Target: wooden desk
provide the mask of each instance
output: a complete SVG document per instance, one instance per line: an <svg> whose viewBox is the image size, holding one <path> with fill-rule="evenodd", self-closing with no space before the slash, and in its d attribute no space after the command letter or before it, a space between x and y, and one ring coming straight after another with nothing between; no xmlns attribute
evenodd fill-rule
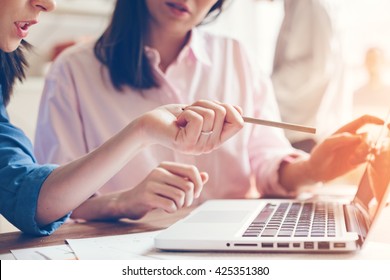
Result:
<svg viewBox="0 0 390 280"><path fill-rule="evenodd" d="M173 214L168 214L161 211L152 212L142 219L138 221L123 220L116 222L99 222L73 223L65 224L50 236L44 237L34 237L17 232L0 234L0 254L7 255L11 255L9 250L18 249L40 247L65 244L65 239L75 239L117 235L143 232L162 229L167 227L173 223L189 214L192 208L187 208ZM362 260L383 259L390 260L390 228L389 224L390 216L390 207L386 207L370 237L370 241L365 248L356 253L348 254L316 254L315 258L323 260L333 260L337 259L344 260L357 259ZM313 254L291 253L260 253L248 253L241 256L246 259L267 260L306 260L313 259ZM207 252L194 254L182 252L174 253L170 252L166 253L155 252L157 257L163 259L169 255L168 257L197 259L204 258L215 258L234 259L238 257L236 253L227 254L215 252L213 253Z"/></svg>
<svg viewBox="0 0 390 280"><path fill-rule="evenodd" d="M93 237L115 235L134 233L143 232L162 229L167 227L173 223L189 214L192 208L185 208L173 214L168 214L162 211L151 212L142 219L137 221L126 220L126 219L115 222L97 222L75 223L66 223L50 236L38 237L24 234L20 232L13 232L0 234L0 254L4 254L9 253L11 249L16 249L47 246L65 244L65 239L72 239Z"/></svg>

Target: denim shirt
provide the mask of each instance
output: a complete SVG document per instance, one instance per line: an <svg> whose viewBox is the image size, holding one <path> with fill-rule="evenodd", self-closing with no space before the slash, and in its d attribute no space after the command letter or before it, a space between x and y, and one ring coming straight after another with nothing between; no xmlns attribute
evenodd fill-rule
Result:
<svg viewBox="0 0 390 280"><path fill-rule="evenodd" d="M56 165L38 165L33 154L32 144L28 138L22 131L11 124L8 117L4 103L0 84L0 214L4 216L8 221L25 233L36 235L49 235L57 229L67 218L69 214L54 222L43 227L38 226L35 218L37 209L38 196L43 183L49 175L56 167Z"/></svg>

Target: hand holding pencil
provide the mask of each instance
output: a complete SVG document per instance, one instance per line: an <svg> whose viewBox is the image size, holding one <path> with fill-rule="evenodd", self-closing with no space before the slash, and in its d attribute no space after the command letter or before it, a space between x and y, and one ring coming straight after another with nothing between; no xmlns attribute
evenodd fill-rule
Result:
<svg viewBox="0 0 390 280"><path fill-rule="evenodd" d="M212 110L216 113L220 111L215 108L219 106L225 107L224 112L228 114L222 118L228 117L228 118L236 121L240 114L244 122L249 123L260 125L276 127L279 128L292 130L316 134L316 128L312 127L304 126L296 124L281 122L272 121L261 119L244 116L242 116L242 109L237 106L226 104L216 101L200 100L189 106L183 107L182 110L184 111L187 109L192 108L193 110L202 111L202 114L205 114L205 109ZM207 135L205 134L211 135L210 127L202 130L202 135ZM202 109L197 107L204 107ZM215 115L218 116L218 114Z"/></svg>

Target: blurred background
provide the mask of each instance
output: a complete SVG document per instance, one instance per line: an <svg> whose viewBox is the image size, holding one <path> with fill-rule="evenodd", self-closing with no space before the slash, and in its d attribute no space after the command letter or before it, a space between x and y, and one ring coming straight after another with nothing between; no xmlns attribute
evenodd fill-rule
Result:
<svg viewBox="0 0 390 280"><path fill-rule="evenodd" d="M339 63L344 67L342 97L350 106L345 107L346 116L351 118L362 113L377 112L382 117L390 103L371 104L369 92L377 91L384 95L390 95L390 18L387 13L390 9L390 0L323 0L332 19L333 29L339 43L341 54ZM57 0L57 9L52 13L42 15L39 27L32 28L28 40L36 48L29 58L30 68L27 81L17 86L15 94L8 108L12 122L23 129L28 136L33 140L40 96L44 82L44 76L52 60L65 48L80 41L93 39L100 35L108 23L115 0ZM265 74L272 75L275 50L278 35L285 13L283 0L268 1L254 0L230 0L226 10L216 21L201 27L212 32L233 37L243 42L249 51L252 59ZM0 218L0 232L15 230ZM357 104L354 97L357 92L362 96Z"/></svg>
<svg viewBox="0 0 390 280"><path fill-rule="evenodd" d="M31 95L35 95L30 98L16 95L9 108L10 113L16 123L26 127L26 133L32 137L35 131L30 128L35 119L30 117L26 118L30 125L23 125L23 115L30 116L32 114L19 114L19 105L28 104L28 111L37 104L37 97L43 85L42 79L51 60L62 50L75 42L92 39L100 35L108 23L115 0L57 0L57 9L52 13L42 15L40 25L31 29L28 41L34 45L35 49L29 58L30 63L29 78L24 85L20 85L16 90ZM383 84L390 84L389 58L390 48L390 18L387 14L390 9L390 1L386 0L322 0L328 7L335 33L340 43L342 54L341 58L344 69L344 95L352 97L353 93L368 83L369 75L366 64L366 56L369 49L378 49L380 54L372 56L371 60L379 61L382 80ZM254 61L261 70L267 74L271 74L272 70L276 42L281 23L284 17L283 0L268 1L254 0L230 0L229 4L224 12L217 20L202 27L212 32L237 38L246 45Z"/></svg>

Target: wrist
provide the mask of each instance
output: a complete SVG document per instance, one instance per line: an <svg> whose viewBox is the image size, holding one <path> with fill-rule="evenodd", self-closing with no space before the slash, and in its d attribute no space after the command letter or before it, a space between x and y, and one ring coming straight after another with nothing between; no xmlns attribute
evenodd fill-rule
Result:
<svg viewBox="0 0 390 280"><path fill-rule="evenodd" d="M316 183L319 181L316 175L315 168L313 168L313 166L309 158L302 160L301 164L302 166L302 170L303 178L307 179L306 180L305 185L311 185Z"/></svg>
<svg viewBox="0 0 390 280"><path fill-rule="evenodd" d="M148 120L148 115L147 114L141 116L134 120L131 124L130 130L132 130L136 137L136 138L140 145L142 149L146 147L151 145L156 144L156 137L154 137L153 131L149 121Z"/></svg>
<svg viewBox="0 0 390 280"><path fill-rule="evenodd" d="M110 217L117 219L126 218L134 220L137 220L143 217L148 211L144 208L140 202L139 195L138 197L137 192L134 188L126 191L113 194L110 199L108 208L110 213Z"/></svg>
<svg viewBox="0 0 390 280"><path fill-rule="evenodd" d="M313 169L310 160L306 155L295 154L284 158L280 166L279 171L280 184L285 187L289 191L296 191L300 187L306 185L310 185L316 183L315 177L313 173Z"/></svg>
<svg viewBox="0 0 390 280"><path fill-rule="evenodd" d="M113 219L119 219L124 217L123 213L122 213L120 205L119 194L117 193L115 194L113 194L108 197L107 196L108 200L106 203L106 208L105 206L106 211L105 216L110 218Z"/></svg>

